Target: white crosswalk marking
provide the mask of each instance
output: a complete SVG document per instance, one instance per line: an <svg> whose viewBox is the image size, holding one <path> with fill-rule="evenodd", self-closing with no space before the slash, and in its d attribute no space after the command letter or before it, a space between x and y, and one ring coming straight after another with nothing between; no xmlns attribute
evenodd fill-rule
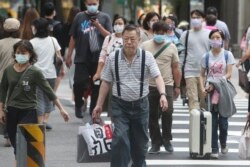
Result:
<svg viewBox="0 0 250 167"><path fill-rule="evenodd" d="M147 166L172 166L177 167L194 166L192 165L199 166L249 166L250 162L243 160L239 159L238 154L238 149L239 139L241 135L241 131L245 124L247 112L247 108L248 102L246 99L236 99L235 101L237 112L232 118L229 118L229 123L228 138L227 143L229 150L228 154L224 155L220 154L219 160L194 160L189 158L189 141L188 137L189 133L189 114L187 106L182 106L182 101L180 100L174 102L173 125L172 129L173 137L172 143L174 147L174 153L170 154L166 152L164 147L161 147L159 154L148 154L147 159ZM105 123L111 123L110 119L105 119ZM107 117L107 113L102 113L102 117Z"/></svg>

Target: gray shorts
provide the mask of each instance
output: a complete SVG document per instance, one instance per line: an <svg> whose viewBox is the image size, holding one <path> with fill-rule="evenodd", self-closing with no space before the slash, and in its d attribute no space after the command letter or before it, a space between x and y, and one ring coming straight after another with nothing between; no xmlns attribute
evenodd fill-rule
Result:
<svg viewBox="0 0 250 167"><path fill-rule="evenodd" d="M44 115L45 113L49 113L55 110L54 104L53 103L47 96L43 91L43 90L38 87L37 88L36 92L37 94L37 115L40 116ZM53 89L55 84L55 80L57 79L47 79L47 80L52 88Z"/></svg>

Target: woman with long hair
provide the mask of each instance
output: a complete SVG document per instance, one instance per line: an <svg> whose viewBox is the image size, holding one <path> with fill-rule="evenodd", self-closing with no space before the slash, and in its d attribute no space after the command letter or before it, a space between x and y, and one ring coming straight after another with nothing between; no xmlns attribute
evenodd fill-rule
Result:
<svg viewBox="0 0 250 167"><path fill-rule="evenodd" d="M33 38L34 36L32 32L31 25L32 27L32 22L40 17L39 14L35 8L32 7L28 9L25 13L23 21L21 27L21 34L20 38L22 39L29 40Z"/></svg>

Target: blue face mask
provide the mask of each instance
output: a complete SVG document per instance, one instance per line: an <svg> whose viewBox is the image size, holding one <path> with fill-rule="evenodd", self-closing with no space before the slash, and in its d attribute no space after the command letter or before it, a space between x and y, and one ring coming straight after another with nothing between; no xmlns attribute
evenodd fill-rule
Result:
<svg viewBox="0 0 250 167"><path fill-rule="evenodd" d="M154 38L153 38L156 43L163 43L165 41L166 37L165 35L155 34L154 33Z"/></svg>
<svg viewBox="0 0 250 167"><path fill-rule="evenodd" d="M28 55L20 54L15 54L15 61L16 59L17 63L22 64L24 64L28 62L29 60L29 56Z"/></svg>
<svg viewBox="0 0 250 167"><path fill-rule="evenodd" d="M98 5L86 5L87 9L88 12L91 13L96 13L98 10Z"/></svg>

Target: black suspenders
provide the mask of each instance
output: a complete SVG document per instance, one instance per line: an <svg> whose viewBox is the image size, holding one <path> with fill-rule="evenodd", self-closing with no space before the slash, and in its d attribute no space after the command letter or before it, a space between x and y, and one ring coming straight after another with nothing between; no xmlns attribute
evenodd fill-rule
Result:
<svg viewBox="0 0 250 167"><path fill-rule="evenodd" d="M119 50L116 50L115 55L115 75L116 79L117 91L118 96L121 97L120 84L119 71L118 66L119 54ZM142 56L141 69L141 73L140 88L140 97L142 97L143 93L143 86L145 68L145 50L142 50Z"/></svg>

